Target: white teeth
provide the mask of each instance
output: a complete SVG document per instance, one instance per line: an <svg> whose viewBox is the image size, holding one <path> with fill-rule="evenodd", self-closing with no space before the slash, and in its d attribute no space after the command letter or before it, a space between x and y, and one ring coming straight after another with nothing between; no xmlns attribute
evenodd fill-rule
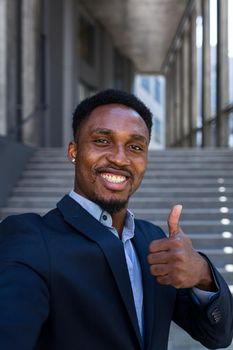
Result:
<svg viewBox="0 0 233 350"><path fill-rule="evenodd" d="M112 183L123 183L126 179L126 177L125 176L121 176L106 174L101 174L102 177L108 181Z"/></svg>

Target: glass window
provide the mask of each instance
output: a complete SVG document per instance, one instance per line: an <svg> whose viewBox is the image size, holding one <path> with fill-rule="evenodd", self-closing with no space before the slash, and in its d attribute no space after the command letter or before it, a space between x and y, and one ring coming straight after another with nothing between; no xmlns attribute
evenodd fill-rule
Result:
<svg viewBox="0 0 233 350"><path fill-rule="evenodd" d="M155 87L154 96L156 101L160 103L161 103L161 83L159 79L157 78L155 78Z"/></svg>
<svg viewBox="0 0 233 350"><path fill-rule="evenodd" d="M150 90L149 82L149 78L147 77L142 77L141 80L141 85L145 90L149 92Z"/></svg>

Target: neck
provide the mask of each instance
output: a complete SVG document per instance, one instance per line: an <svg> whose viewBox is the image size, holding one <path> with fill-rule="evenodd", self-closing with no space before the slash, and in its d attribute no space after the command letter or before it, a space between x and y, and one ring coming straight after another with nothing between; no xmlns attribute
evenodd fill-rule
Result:
<svg viewBox="0 0 233 350"><path fill-rule="evenodd" d="M117 231L121 240L122 237L122 234L124 226L127 210L125 209L122 210L116 213L112 214L112 225Z"/></svg>

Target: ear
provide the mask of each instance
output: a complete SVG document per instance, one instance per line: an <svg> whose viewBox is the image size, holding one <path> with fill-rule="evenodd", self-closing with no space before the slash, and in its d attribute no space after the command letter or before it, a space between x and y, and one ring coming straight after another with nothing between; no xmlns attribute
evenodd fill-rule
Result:
<svg viewBox="0 0 233 350"><path fill-rule="evenodd" d="M67 153L68 159L73 163L75 163L77 154L77 144L73 141L69 143Z"/></svg>

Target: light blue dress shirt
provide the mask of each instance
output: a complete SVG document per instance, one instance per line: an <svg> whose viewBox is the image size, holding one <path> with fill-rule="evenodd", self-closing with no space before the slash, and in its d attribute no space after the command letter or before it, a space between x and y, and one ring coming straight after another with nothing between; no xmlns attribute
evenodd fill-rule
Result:
<svg viewBox="0 0 233 350"><path fill-rule="evenodd" d="M126 260L134 301L140 332L143 338L144 329L143 324L143 289L142 282L141 269L139 261L135 250L131 241L134 236L135 226L133 213L127 209L127 213L125 223L123 230L121 239L123 244ZM69 195L72 198L77 202L97 220L107 227L115 236L119 238L117 230L112 226L112 220L111 215L95 203L80 195L73 191L71 191ZM204 291L197 288L193 288L192 291L195 297L196 302L203 304L207 304L210 300L217 293Z"/></svg>

